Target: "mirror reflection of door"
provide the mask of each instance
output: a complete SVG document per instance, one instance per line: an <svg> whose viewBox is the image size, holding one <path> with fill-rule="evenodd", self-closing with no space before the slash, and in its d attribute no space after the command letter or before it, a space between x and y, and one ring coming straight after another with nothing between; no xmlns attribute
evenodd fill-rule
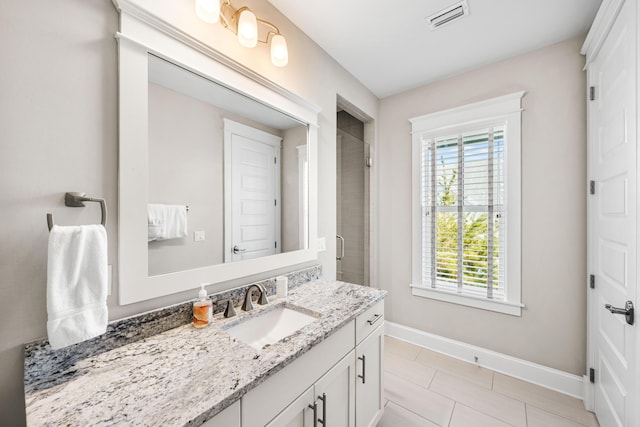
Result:
<svg viewBox="0 0 640 427"><path fill-rule="evenodd" d="M280 234L280 150L282 138L240 123L224 119L225 167L225 262L249 259L281 253Z"/></svg>

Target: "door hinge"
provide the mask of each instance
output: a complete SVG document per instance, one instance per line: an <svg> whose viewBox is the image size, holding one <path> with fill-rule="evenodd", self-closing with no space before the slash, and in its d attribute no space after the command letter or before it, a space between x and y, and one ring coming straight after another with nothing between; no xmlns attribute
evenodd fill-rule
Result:
<svg viewBox="0 0 640 427"><path fill-rule="evenodd" d="M278 241L274 242L274 248L278 249L277 248L277 242Z"/></svg>
<svg viewBox="0 0 640 427"><path fill-rule="evenodd" d="M274 164L277 164L277 157L274 157Z"/></svg>
<svg viewBox="0 0 640 427"><path fill-rule="evenodd" d="M589 373L589 379L591 383L595 383L595 370L592 368L590 368Z"/></svg>
<svg viewBox="0 0 640 427"><path fill-rule="evenodd" d="M589 278L589 285L591 289L595 289L595 277L594 275L590 275Z"/></svg>
<svg viewBox="0 0 640 427"><path fill-rule="evenodd" d="M277 199L274 199L274 206L277 206Z"/></svg>
<svg viewBox="0 0 640 427"><path fill-rule="evenodd" d="M589 91L589 99L592 101L596 100L595 99L595 86L590 86Z"/></svg>
<svg viewBox="0 0 640 427"><path fill-rule="evenodd" d="M591 195L594 195L595 193L595 181L591 180L589 184L589 191Z"/></svg>

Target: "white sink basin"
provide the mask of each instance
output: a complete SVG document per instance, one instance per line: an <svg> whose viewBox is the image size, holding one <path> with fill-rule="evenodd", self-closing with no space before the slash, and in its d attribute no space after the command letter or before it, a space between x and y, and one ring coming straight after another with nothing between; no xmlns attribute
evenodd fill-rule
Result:
<svg viewBox="0 0 640 427"><path fill-rule="evenodd" d="M266 345L270 345L296 332L305 326L316 320L316 317L299 311L294 309L289 306L280 306L256 316L248 318L240 323L225 329L227 333L260 351Z"/></svg>

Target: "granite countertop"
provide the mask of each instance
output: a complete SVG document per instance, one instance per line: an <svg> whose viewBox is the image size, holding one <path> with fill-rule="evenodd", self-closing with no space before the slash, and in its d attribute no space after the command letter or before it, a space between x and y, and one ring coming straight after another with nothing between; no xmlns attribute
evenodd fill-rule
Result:
<svg viewBox="0 0 640 427"><path fill-rule="evenodd" d="M169 426L200 425L236 401L247 392L284 367L384 297L386 292L371 288L337 281L316 280L292 289L287 298L272 299L271 303L249 312L238 311L238 317L224 319L221 314L216 315L213 324L201 330L184 325L77 362L58 376L69 375L68 382L57 379L51 387L26 391L25 396L28 425L102 426L106 425ZM223 330L245 317L256 316L281 304L294 305L319 314L319 318L290 336L259 351L232 337Z"/></svg>

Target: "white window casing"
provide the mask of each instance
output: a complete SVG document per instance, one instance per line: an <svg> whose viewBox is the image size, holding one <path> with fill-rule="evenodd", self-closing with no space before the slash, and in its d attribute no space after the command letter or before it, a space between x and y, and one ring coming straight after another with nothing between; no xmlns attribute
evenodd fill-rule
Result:
<svg viewBox="0 0 640 427"><path fill-rule="evenodd" d="M524 91L507 95L410 119L412 132L412 295L520 316L522 307L521 296L521 102ZM462 242L463 222L465 215L481 216L486 213L487 227L486 283L483 288L478 279L471 276L468 257L458 244L455 250L449 250L449 267L455 266L458 271L448 279L441 269L444 249L438 247L436 232L446 232L436 226L436 215L451 215L458 221L456 242ZM455 204L445 205L436 201L436 190L451 171L450 188L456 199ZM481 170L480 182L488 189L482 195L484 203L474 199L473 192L477 185L477 170ZM494 243L499 266L494 273L492 252ZM437 278L435 250L441 255ZM483 166L476 160L481 151L490 155L483 157Z"/></svg>

